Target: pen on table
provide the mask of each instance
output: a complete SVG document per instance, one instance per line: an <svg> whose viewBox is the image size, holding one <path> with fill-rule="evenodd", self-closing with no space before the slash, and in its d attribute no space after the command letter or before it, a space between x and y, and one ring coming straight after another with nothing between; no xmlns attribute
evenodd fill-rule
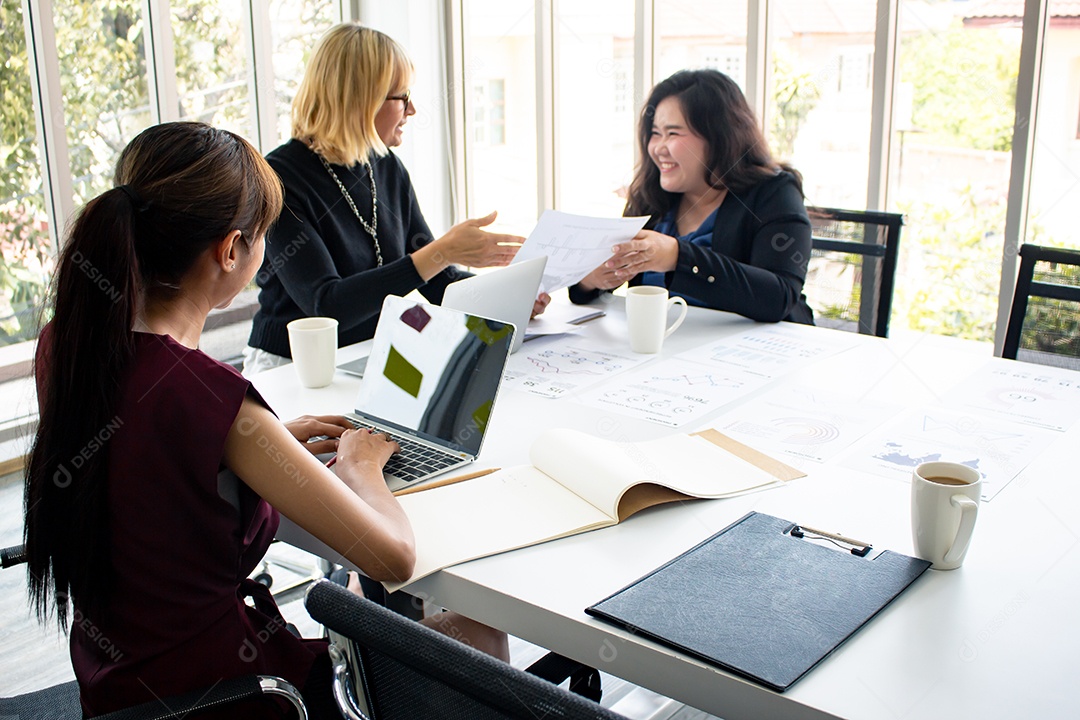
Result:
<svg viewBox="0 0 1080 720"><path fill-rule="evenodd" d="M434 482L424 485L402 489L394 492L393 495L398 496L406 495L427 490L445 486L488 475L501 469L496 467L465 474Z"/></svg>
<svg viewBox="0 0 1080 720"><path fill-rule="evenodd" d="M605 316L607 314L603 311L597 311L569 321L568 324L575 325L579 325Z"/></svg>

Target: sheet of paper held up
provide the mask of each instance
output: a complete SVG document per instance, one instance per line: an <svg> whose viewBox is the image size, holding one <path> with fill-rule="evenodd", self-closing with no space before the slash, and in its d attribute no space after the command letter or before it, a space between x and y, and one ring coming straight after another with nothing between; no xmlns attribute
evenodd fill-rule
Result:
<svg viewBox="0 0 1080 720"><path fill-rule="evenodd" d="M611 246L632 239L645 224L647 217L618 218L599 218L575 215L553 210L545 210L531 233L516 255L514 263L546 255L548 259L540 290L551 293L576 283L611 256Z"/></svg>

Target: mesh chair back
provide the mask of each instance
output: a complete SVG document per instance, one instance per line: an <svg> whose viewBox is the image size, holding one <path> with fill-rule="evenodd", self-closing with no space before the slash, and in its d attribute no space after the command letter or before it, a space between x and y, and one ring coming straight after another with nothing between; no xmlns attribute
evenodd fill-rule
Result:
<svg viewBox="0 0 1080 720"><path fill-rule="evenodd" d="M1080 252L1025 244L1020 249L1021 262L1002 354L1005 358L1080 370Z"/></svg>
<svg viewBox="0 0 1080 720"><path fill-rule="evenodd" d="M353 641L360 659L361 686L365 689L373 720L409 720L428 717L449 720L536 720L617 720L622 717L590 701L566 691L356 595L336 584L320 581L309 590L305 603L311 618Z"/></svg>
<svg viewBox="0 0 1080 720"><path fill-rule="evenodd" d="M891 213L841 210L828 208L807 207L813 231L812 249L804 291L815 314L815 324L887 338L895 277L902 215Z"/></svg>
<svg viewBox="0 0 1080 720"><path fill-rule="evenodd" d="M9 698L0 698L0 718L14 718L20 720L59 720L83 717L78 685L74 680L69 682Z"/></svg>

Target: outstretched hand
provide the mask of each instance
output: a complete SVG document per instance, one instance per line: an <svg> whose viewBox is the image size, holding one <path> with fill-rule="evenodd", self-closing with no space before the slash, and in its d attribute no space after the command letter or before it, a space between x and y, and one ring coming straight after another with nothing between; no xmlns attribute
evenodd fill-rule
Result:
<svg viewBox="0 0 1080 720"><path fill-rule="evenodd" d="M454 226L442 237L432 243L443 255L451 263L474 267L508 266L525 239L517 235L494 233L481 229L495 222L498 213L493 212L481 218L468 219Z"/></svg>

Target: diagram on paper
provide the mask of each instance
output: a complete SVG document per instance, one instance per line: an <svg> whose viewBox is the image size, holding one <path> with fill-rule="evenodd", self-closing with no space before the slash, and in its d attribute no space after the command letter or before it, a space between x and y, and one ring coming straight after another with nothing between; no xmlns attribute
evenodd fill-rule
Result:
<svg viewBox="0 0 1080 720"><path fill-rule="evenodd" d="M527 344L524 349L511 357L504 373L504 386L509 386L545 397L556 398L592 385L614 374L639 365L649 359L592 347L582 344L582 338L572 336L540 339Z"/></svg>
<svg viewBox="0 0 1080 720"><path fill-rule="evenodd" d="M527 359L532 365L535 372L552 375L572 375L576 374L601 376L624 369L620 358L605 354L573 347L554 348L527 355Z"/></svg>
<svg viewBox="0 0 1080 720"><path fill-rule="evenodd" d="M846 465L865 471L909 481L913 469L921 463L941 460L961 463L979 471L984 481L983 499L989 500L1017 475L1057 437L1053 432L982 414L970 414L942 408L908 413L896 423L878 432L856 447L845 461Z"/></svg>
<svg viewBox="0 0 1080 720"><path fill-rule="evenodd" d="M894 415L897 407L853 398L841 398L832 393L824 395L805 387L781 387L758 398L754 403L741 406L721 418L715 425L726 434L767 451L818 462L825 462Z"/></svg>
<svg viewBox="0 0 1080 720"><path fill-rule="evenodd" d="M671 427L679 427L697 419L759 388L768 382L767 378L738 369L716 369L674 358L638 369L621 377L618 387L594 389L579 399L582 403L636 417Z"/></svg>
<svg viewBox="0 0 1080 720"><path fill-rule="evenodd" d="M745 385L745 379L733 377L729 374L710 372L692 372L673 375L667 374L654 374L642 382L647 385L676 389L701 387L738 389Z"/></svg>
<svg viewBox="0 0 1080 720"><path fill-rule="evenodd" d="M704 345L678 356L683 359L715 366L736 367L772 378L777 377L812 360L822 358L849 348L852 344L843 337L833 337L831 333L824 339L811 337L801 328L790 328L781 326L756 328L748 332Z"/></svg>
<svg viewBox="0 0 1080 720"><path fill-rule="evenodd" d="M1058 431L1066 431L1080 416L1080 385L1074 372L1053 368L1006 361L992 361L953 389L945 399L951 406L962 407L973 411L988 412L1005 419Z"/></svg>

